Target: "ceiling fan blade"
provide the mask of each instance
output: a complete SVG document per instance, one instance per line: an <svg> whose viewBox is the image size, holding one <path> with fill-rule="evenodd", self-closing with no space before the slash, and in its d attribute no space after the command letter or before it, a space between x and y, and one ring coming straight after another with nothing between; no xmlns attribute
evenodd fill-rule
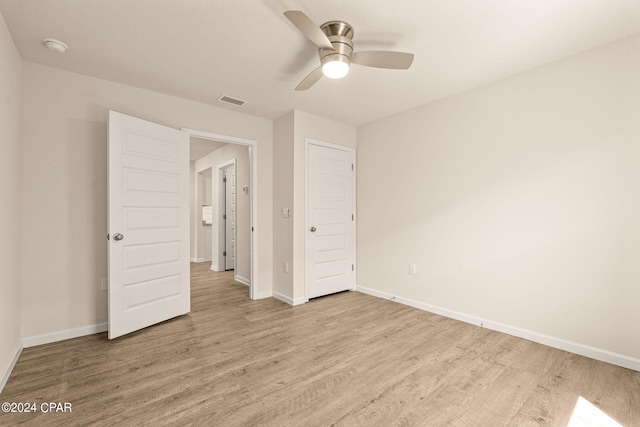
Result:
<svg viewBox="0 0 640 427"><path fill-rule="evenodd" d="M296 27L310 40L320 48L334 49L330 41L323 31L305 14L301 11L293 10L284 12L284 14L290 21Z"/></svg>
<svg viewBox="0 0 640 427"><path fill-rule="evenodd" d="M360 52L354 52L352 55L351 62L360 65L378 68L395 69L408 69L412 63L415 56L411 53L388 51L364 51Z"/></svg>
<svg viewBox="0 0 640 427"><path fill-rule="evenodd" d="M303 79L294 90L299 91L303 91L308 89L311 87L323 76L322 67L318 67Z"/></svg>

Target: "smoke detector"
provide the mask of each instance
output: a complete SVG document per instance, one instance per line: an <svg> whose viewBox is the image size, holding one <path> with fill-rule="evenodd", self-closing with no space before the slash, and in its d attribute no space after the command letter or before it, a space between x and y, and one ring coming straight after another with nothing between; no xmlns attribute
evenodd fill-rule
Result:
<svg viewBox="0 0 640 427"><path fill-rule="evenodd" d="M68 48L66 44L59 40L51 38L46 38L42 40L44 41L43 42L48 49L54 52L59 53L65 53Z"/></svg>

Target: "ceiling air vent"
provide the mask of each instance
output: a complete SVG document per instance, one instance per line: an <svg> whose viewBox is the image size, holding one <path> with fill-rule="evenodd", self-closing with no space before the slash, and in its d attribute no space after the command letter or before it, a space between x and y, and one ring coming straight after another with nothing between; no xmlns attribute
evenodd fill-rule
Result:
<svg viewBox="0 0 640 427"><path fill-rule="evenodd" d="M231 97L230 96L222 95L218 100L218 101L238 106L243 106L246 102L246 101Z"/></svg>

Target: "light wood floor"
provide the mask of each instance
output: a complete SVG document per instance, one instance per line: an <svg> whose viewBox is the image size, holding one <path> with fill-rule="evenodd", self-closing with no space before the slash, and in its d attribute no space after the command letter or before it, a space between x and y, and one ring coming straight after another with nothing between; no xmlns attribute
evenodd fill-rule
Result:
<svg viewBox="0 0 640 427"><path fill-rule="evenodd" d="M0 425L77 426L201 425L206 426L381 426L404 425L433 426L567 426L579 396L584 398L626 427L640 426L640 373L593 360L355 292L336 294L294 308L274 299L249 301L247 287L233 282L231 273L213 274L205 263L192 265L192 313L110 342L104 333L24 350L3 392L1 402L71 402L73 413L0 414Z"/></svg>

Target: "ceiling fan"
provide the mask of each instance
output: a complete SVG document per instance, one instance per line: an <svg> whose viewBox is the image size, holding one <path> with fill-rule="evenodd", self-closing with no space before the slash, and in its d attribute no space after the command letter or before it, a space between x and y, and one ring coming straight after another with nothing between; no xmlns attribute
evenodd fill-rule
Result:
<svg viewBox="0 0 640 427"><path fill-rule="evenodd" d="M318 27L307 15L300 11L290 10L283 14L310 40L319 47L319 54L321 65L302 80L294 90L298 91L307 90L315 84L323 75L329 78L342 78L349 72L350 63L377 68L394 69L408 69L411 65L415 56L411 53L388 51L371 51L353 52L353 40L354 30L349 24L343 21L329 21Z"/></svg>

